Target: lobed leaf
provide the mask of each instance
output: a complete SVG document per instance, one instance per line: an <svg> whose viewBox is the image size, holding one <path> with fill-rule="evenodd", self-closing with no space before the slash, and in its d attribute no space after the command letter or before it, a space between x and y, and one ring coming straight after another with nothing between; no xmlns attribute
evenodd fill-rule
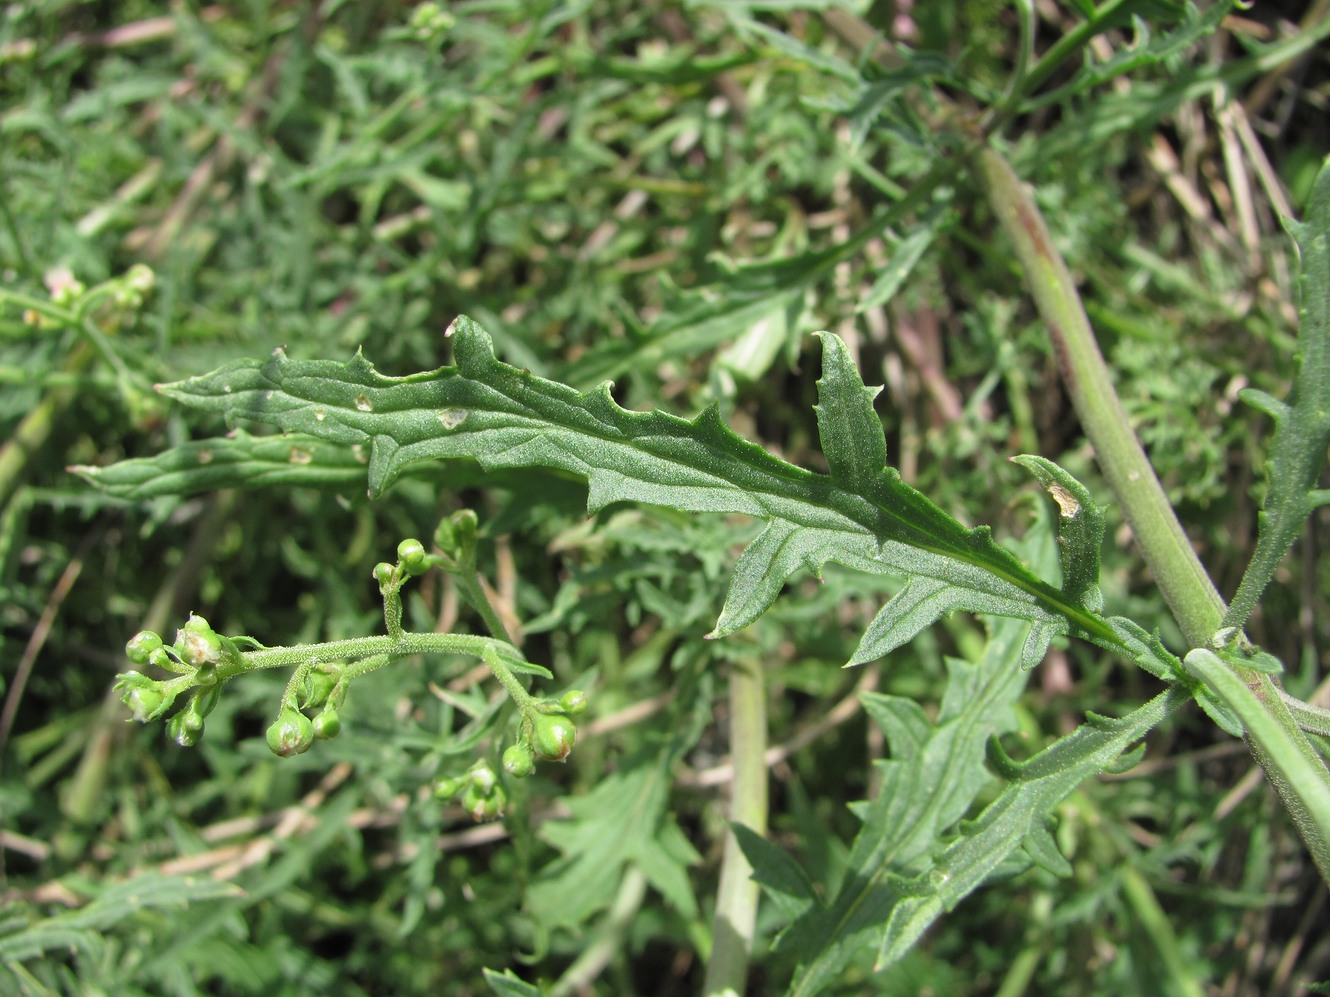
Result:
<svg viewBox="0 0 1330 997"><path fill-rule="evenodd" d="M697 906L686 868L701 860L668 810L669 765L673 756L654 757L647 753L626 762L624 768L600 781L587 795L569 802L569 819L545 823L539 834L564 855L527 890L527 907L546 928L579 925L597 911L609 905L617 891L625 864L637 867L667 902L684 916L696 916Z"/></svg>
<svg viewBox="0 0 1330 997"><path fill-rule="evenodd" d="M837 902L831 924L817 925L825 944L800 972L790 994L814 994L833 978L847 962L851 946L874 942L878 950L876 968L882 969L901 958L942 913L949 912L1023 848L1028 858L1057 869L1066 867L1047 833L1047 817L1080 783L1113 767L1130 747L1187 698L1184 690L1175 685L1123 719L1094 718L1016 768L1016 777L993 803L924 869L912 872L884 863L867 874L851 874L841 892L849 897Z"/></svg>
<svg viewBox="0 0 1330 997"><path fill-rule="evenodd" d="M452 325L455 365L406 377L384 377L360 354L348 362L292 360L280 350L266 360L237 361L206 375L160 387L168 396L237 421L266 422L296 436L360 450L371 496L379 494L406 470L427 461L470 457L486 469L546 467L587 479L592 513L618 501L644 502L690 512L739 513L765 520L767 527L740 556L713 636L722 636L749 624L770 606L791 574L804 568L817 575L828 560L869 572L916 576L931 586L929 600L915 601L916 589L898 609L886 611L854 659L861 662L907 640L946 612L959 609L1030 619L1057 629L1067 620L1111 645L1115 638L1102 619L1066 598L993 540L987 528L968 529L907 484L887 465L883 430L872 404L876 390L865 387L839 338L826 333L818 409L819 432L832 474L820 475L780 460L725 428L714 406L692 419L622 409L611 398L608 384L583 392L498 362L488 333L464 316ZM188 452L177 457L169 487L193 488ZM145 476L145 468L116 466L90 476L94 480ZM215 459L230 447L248 448L253 438L209 441Z"/></svg>
<svg viewBox="0 0 1330 997"><path fill-rule="evenodd" d="M782 887L803 905L777 946L797 952L805 969L800 975L810 993L841 970L857 949L874 944L891 911L890 896L882 887L897 877L911 878L928 870L936 851L991 778L984 764L987 741L1016 726L1014 706L1025 687L1028 672L1022 666L1030 626L1013 620L995 620L981 658L974 663L948 659L946 690L935 722L914 701L896 696L866 694L863 705L888 738L890 759L879 762L880 788L874 801L853 807L863 824L851 851L848 871L838 892L824 904L805 900L794 891L799 879L762 850L743 843L759 884L789 913L791 898L777 899L774 893ZM1051 542L1045 541L1045 551L1036 555L1036 562L1051 561Z"/></svg>

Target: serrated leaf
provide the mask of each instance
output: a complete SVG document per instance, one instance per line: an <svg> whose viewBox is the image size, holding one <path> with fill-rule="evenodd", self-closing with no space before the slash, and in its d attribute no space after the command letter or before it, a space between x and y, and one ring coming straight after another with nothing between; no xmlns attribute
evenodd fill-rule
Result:
<svg viewBox="0 0 1330 997"><path fill-rule="evenodd" d="M1288 405L1263 393L1245 396L1276 422L1266 467L1269 486L1259 521L1259 541L1224 620L1224 627L1243 627L1286 553L1302 531L1307 518L1317 507L1330 501L1330 492L1316 488L1330 443L1330 159L1326 159L1315 182L1304 222L1284 221L1301 254L1300 298L1301 304L1295 380Z"/></svg>
<svg viewBox="0 0 1330 997"><path fill-rule="evenodd" d="M750 828L740 824L732 824L731 827L741 848L753 871L752 877L787 919L792 920L802 915L811 907L820 902L812 883L802 867L781 848L759 835Z"/></svg>
<svg viewBox="0 0 1330 997"><path fill-rule="evenodd" d="M1157 35L1152 32L1149 23L1134 13L1131 20L1133 38L1129 45L1116 49L1110 58L1102 62L1090 60L1064 85L1025 102L1022 107L1022 114L1038 108L1062 103L1120 76L1160 63L1177 55L1217 30L1234 5L1230 2L1217 2L1201 11L1192 2L1179 6L1181 17L1172 29ZM1085 15L1099 22L1100 30L1122 26L1113 19L1099 18L1092 12ZM1078 5L1093 12L1093 4Z"/></svg>
<svg viewBox="0 0 1330 997"><path fill-rule="evenodd" d="M625 864L635 865L674 908L687 917L696 915L696 903L687 876L686 867L701 860L667 810L669 779L666 760L641 754L635 763L629 759L624 768L602 780L588 795L569 802L570 819L546 822L539 835L564 854L527 891L527 907L545 927L577 926L613 901Z"/></svg>
<svg viewBox="0 0 1330 997"><path fill-rule="evenodd" d="M824 333L823 375L819 383L819 426L834 474L820 475L786 463L729 431L713 406L689 421L659 412L631 412L616 405L605 385L583 393L498 362L488 334L464 316L454 323L455 366L401 378L384 377L361 355L346 363L292 360L280 351L266 361L238 361L209 374L161 388L170 397L239 420L258 420L330 442L369 449L367 476L371 494L378 494L409 467L440 458L474 458L485 470L539 466L571 473L589 481L588 508L593 512L618 501L644 502L691 512L742 513L766 521L768 526L740 557L714 636L722 636L751 622L769 607L790 575L835 561L859 570L933 579L941 583L929 609L905 615L900 633L913 634L951 607L1054 623L1065 617L1111 641L1112 632L997 545L986 528L967 529L885 467L885 443L871 398L838 337ZM880 625L874 639L887 643L899 637Z"/></svg>
<svg viewBox="0 0 1330 997"><path fill-rule="evenodd" d="M873 802L855 809L863 824L852 848L848 871L838 893L825 904L809 909L779 938L779 947L796 951L807 968L802 978L809 994L817 991L820 981L833 978L860 947L875 943L897 897L891 884L924 873L947 832L964 816L976 796L992 778L983 765L988 738L1015 727L1014 705L1025 685L1027 674L1020 664L1028 626L1011 620L994 621L982 659L974 664L949 658L947 687L935 723L913 699L866 693L864 708L885 733L890 749L890 759L879 763L880 788Z"/></svg>
<svg viewBox="0 0 1330 997"><path fill-rule="evenodd" d="M1176 685L1123 719L1082 726L1020 766L1020 776L964 830L962 836L945 848L926 871L907 877L885 868L871 879L851 879L862 906L872 908L872 918L845 918L848 934L841 934L798 974L790 995L811 995L837 975L848 957L849 948L877 938L877 969L883 969L903 956L938 917L953 908L1007 863L1013 852L1025 846L1045 825L1048 814L1082 782L1107 769L1128 748L1152 729L1173 709L1187 700L1187 692Z"/></svg>
<svg viewBox="0 0 1330 997"><path fill-rule="evenodd" d="M873 487L877 478L885 473L887 454L883 426L873 406L873 401L882 389L864 387L843 340L830 334L819 334L823 341L823 377L817 381L819 399L815 409L823 453L835 483L857 493L864 493Z"/></svg>

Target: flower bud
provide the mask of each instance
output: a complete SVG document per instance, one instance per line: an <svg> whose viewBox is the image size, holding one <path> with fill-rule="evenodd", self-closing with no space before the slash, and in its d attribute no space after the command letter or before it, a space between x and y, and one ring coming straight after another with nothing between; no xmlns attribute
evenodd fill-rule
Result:
<svg viewBox="0 0 1330 997"><path fill-rule="evenodd" d="M168 720L167 725L168 734L180 747L191 747L197 744L202 735L204 727L204 719L187 706Z"/></svg>
<svg viewBox="0 0 1330 997"><path fill-rule="evenodd" d="M482 794L490 794L498 784L497 775L487 763L480 761L468 771L467 776L472 784L479 789Z"/></svg>
<svg viewBox="0 0 1330 997"><path fill-rule="evenodd" d="M409 538L400 542L397 548L397 554L398 562L407 573L413 575L421 573L425 568L427 553L422 542L414 538Z"/></svg>
<svg viewBox="0 0 1330 997"><path fill-rule="evenodd" d="M313 725L310 720L293 707L285 706L282 710L277 720L268 728L266 736L268 745L273 752L282 757L288 757L308 750L314 739Z"/></svg>
<svg viewBox="0 0 1330 997"><path fill-rule="evenodd" d="M394 566L387 562L380 562L373 568L373 576L378 583L381 589L387 589L392 582L396 570Z"/></svg>
<svg viewBox="0 0 1330 997"><path fill-rule="evenodd" d="M547 714L537 713L531 717L531 729L530 744L536 758L542 761L564 761L571 751L576 739L576 727L568 717L562 714Z"/></svg>
<svg viewBox="0 0 1330 997"><path fill-rule="evenodd" d="M155 632L144 630L134 635L126 644L125 652L130 661L138 665L147 665L151 663L153 652L163 648L162 638Z"/></svg>
<svg viewBox="0 0 1330 997"><path fill-rule="evenodd" d="M443 800L451 799L459 794L465 787L471 785L467 777L458 777L454 776L441 779L436 782L433 791L436 798Z"/></svg>
<svg viewBox="0 0 1330 997"><path fill-rule="evenodd" d="M579 689L572 689L564 693L559 701L559 706L562 712L570 716L575 716L584 713L588 707L588 698L585 692Z"/></svg>
<svg viewBox="0 0 1330 997"><path fill-rule="evenodd" d="M215 664L222 656L223 648L222 639L213 630L207 620L192 613L189 621L177 631L176 650L185 662L197 668Z"/></svg>
<svg viewBox="0 0 1330 997"><path fill-rule="evenodd" d="M495 785L491 792L486 793L473 781L463 793L460 801L461 805L476 822L493 819L501 816L508 801L507 795L501 786Z"/></svg>
<svg viewBox="0 0 1330 997"><path fill-rule="evenodd" d="M125 273L125 281L132 288L141 294L149 292L156 286L156 274L150 267L142 263L136 263Z"/></svg>
<svg viewBox="0 0 1330 997"><path fill-rule="evenodd" d="M155 681L137 672L119 674L116 689L121 691L121 700L130 710L135 720L141 723L154 719L162 714L170 706L170 702Z"/></svg>
<svg viewBox="0 0 1330 997"><path fill-rule="evenodd" d="M331 706L327 706L313 718L312 727L313 734L316 739L332 739L340 733L341 726L338 712Z"/></svg>
<svg viewBox="0 0 1330 997"><path fill-rule="evenodd" d="M434 535L434 545L456 566L468 562L474 555L478 522L478 517L473 509L461 509L439 522Z"/></svg>
<svg viewBox="0 0 1330 997"><path fill-rule="evenodd" d="M530 775L534 770L534 753L528 744L519 741L506 749L502 757L502 764L507 773L517 778L524 778Z"/></svg>

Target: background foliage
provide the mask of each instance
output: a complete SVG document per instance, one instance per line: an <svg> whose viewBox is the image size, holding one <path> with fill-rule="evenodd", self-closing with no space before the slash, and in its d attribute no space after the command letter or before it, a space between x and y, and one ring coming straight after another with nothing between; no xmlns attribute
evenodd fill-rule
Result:
<svg viewBox="0 0 1330 997"><path fill-rule="evenodd" d="M0 261L7 290L39 299L59 267L91 286L146 261L158 274L154 294L99 344L0 313L2 461L0 798L5 986L32 993L480 993L483 966L610 993L690 992L699 988L724 823L726 668L760 660L771 692L773 835L828 892L843 875L859 821L846 805L877 793L885 738L876 718L908 699L945 716L944 691L992 646L980 620L955 615L883 661L840 671L892 585L828 569L824 584L796 576L772 612L736 636L708 643L734 556L756 533L749 521L613 506L586 520L584 487L557 475L459 469L403 482L371 504L358 483L116 503L71 480L64 467L142 455L224 428L152 394L151 385L285 346L301 359L366 353L388 375L446 362L442 330L461 311L479 318L506 361L585 389L609 377L621 404L690 414L716 401L732 426L794 463L818 469L815 328L842 335L879 400L892 465L951 514L1021 534L1037 519L1035 493L1009 454L1047 454L1105 497L1012 261L966 175L951 167L934 199L884 223L883 206L945 168L947 142L928 128L940 93L965 110L1007 106L1010 152L1071 261L1132 419L1219 588L1232 592L1254 542L1264 422L1235 398L1248 385L1280 395L1292 371L1294 261L1277 216L1298 213L1327 140L1325 55L1253 67L1251 52L1320 27L1325 14L1265 5L1210 26L1169 5L1141 5L1021 103L1002 100L1022 50L1016 4L851 5L815 11L784 4L458 4L440 21L398 4L189 6L10 3L0 22ZM1289 993L1327 973L1323 887L1248 755L1192 711L1156 730L1142 766L1086 783L1061 806L1056 834L1072 876L1025 871L972 897L887 973L869 977L873 951L855 952L831 993L1145 992ZM524 652L594 697L572 764L527 782L504 825L477 825L427 792L433 778L465 769L475 752L453 736L491 693L475 673L404 661L356 685L342 737L296 759L274 760L262 742L282 677L257 675L229 689L198 749L177 750L157 727L131 727L109 690L125 638L144 625L168 631L195 609L221 629L285 643L357 636L379 626L371 566L462 504L481 511L484 571L526 627ZM1022 757L1097 712L1149 699L1152 679L1084 644L1059 644L993 723ZM1248 629L1287 665L1291 692L1312 695L1327 647L1322 508ZM1109 609L1140 619L1168 619L1112 511L1102 584ZM437 583L416 590L406 609L415 629L454 626L456 597ZM1033 47L1043 53L1076 29L1081 4L1039 6ZM779 951L758 955L753 992L782 990L794 965ZM896 67L877 58L876 29L921 53ZM785 922L763 907L764 939Z"/></svg>

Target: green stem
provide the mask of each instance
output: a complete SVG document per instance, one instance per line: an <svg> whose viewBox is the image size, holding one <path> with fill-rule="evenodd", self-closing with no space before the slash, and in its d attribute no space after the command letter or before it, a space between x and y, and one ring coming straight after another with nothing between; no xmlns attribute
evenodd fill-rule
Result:
<svg viewBox="0 0 1330 997"><path fill-rule="evenodd" d="M461 597L478 612L483 622L492 635L511 644L516 645L515 635L509 632L502 619L485 592L484 586L480 584L478 573L472 564L471 570L458 572L454 575Z"/></svg>
<svg viewBox="0 0 1330 997"><path fill-rule="evenodd" d="M1238 715L1247 731L1248 744L1289 813L1324 879L1330 883L1330 774L1265 674L1259 676L1263 681L1256 688L1242 680L1231 666L1210 650L1199 647L1188 654L1184 666Z"/></svg>
<svg viewBox="0 0 1330 997"><path fill-rule="evenodd" d="M536 699L530 695L522 684L502 660L501 656L490 646L480 655L493 674L508 693L523 715L527 716L536 711Z"/></svg>
<svg viewBox="0 0 1330 997"><path fill-rule="evenodd" d="M1204 997L1204 989L1198 981L1196 971L1189 963L1175 931L1155 892L1142 874L1134 867L1127 864L1119 875L1123 893L1130 907L1135 925L1139 928L1146 943L1153 947L1163 970L1160 992L1186 997Z"/></svg>
<svg viewBox="0 0 1330 997"><path fill-rule="evenodd" d="M568 968L550 990L550 997L567 997L572 994L591 992L591 986L615 956L622 951L627 936L646 896L647 879L637 866L630 865L625 870L619 892L595 939Z"/></svg>
<svg viewBox="0 0 1330 997"><path fill-rule="evenodd" d="M463 654L485 659L487 650L497 656L504 652L512 653L512 648L507 643L490 638L463 634L404 632L397 640L387 635L370 636L286 647L271 647L241 653L238 662L223 662L218 665L219 680L229 679L245 672L268 668L293 667L308 661L311 665L348 659L362 659L380 655L388 660L419 654Z"/></svg>
<svg viewBox="0 0 1330 997"><path fill-rule="evenodd" d="M1068 268L1054 246L1043 219L1031 197L1004 158L990 147L983 147L974 157L975 170L990 204L1024 268L1037 307L1048 328L1061 376L1103 471L1120 504L1164 596L1191 646L1201 646L1220 626L1225 604L1192 548L1123 410Z"/></svg>
<svg viewBox="0 0 1330 997"><path fill-rule="evenodd" d="M734 774L730 821L744 825L760 835L767 831L768 793L766 760L767 726L764 678L760 662L750 660L734 664L729 675L730 737ZM753 871L732 831L727 833L722 862L716 908L712 928L712 945L703 992L711 997L729 992L744 994L758 908L758 885L752 878Z"/></svg>
<svg viewBox="0 0 1330 997"><path fill-rule="evenodd" d="M989 121L985 122L985 131L999 129L1017 114L1022 101L1037 88L1061 65L1071 57L1080 57L1089 40L1123 20L1126 8L1139 4L1139 0L1110 0L1098 8L1092 18L1078 25L1055 42L1029 71L1018 77L1000 107L989 112Z"/></svg>
<svg viewBox="0 0 1330 997"><path fill-rule="evenodd" d="M977 176L1025 271L1038 309L1047 325L1062 377L1106 477L1120 503L1163 594L1193 650L1186 660L1187 670L1241 718L1250 750L1270 779L1323 876L1330 882L1330 776L1269 676L1237 663L1228 663L1203 647L1223 623L1225 605L1190 545L1124 413L1067 266L1057 252L1037 207L1006 161L992 148L982 148L974 157Z"/></svg>

